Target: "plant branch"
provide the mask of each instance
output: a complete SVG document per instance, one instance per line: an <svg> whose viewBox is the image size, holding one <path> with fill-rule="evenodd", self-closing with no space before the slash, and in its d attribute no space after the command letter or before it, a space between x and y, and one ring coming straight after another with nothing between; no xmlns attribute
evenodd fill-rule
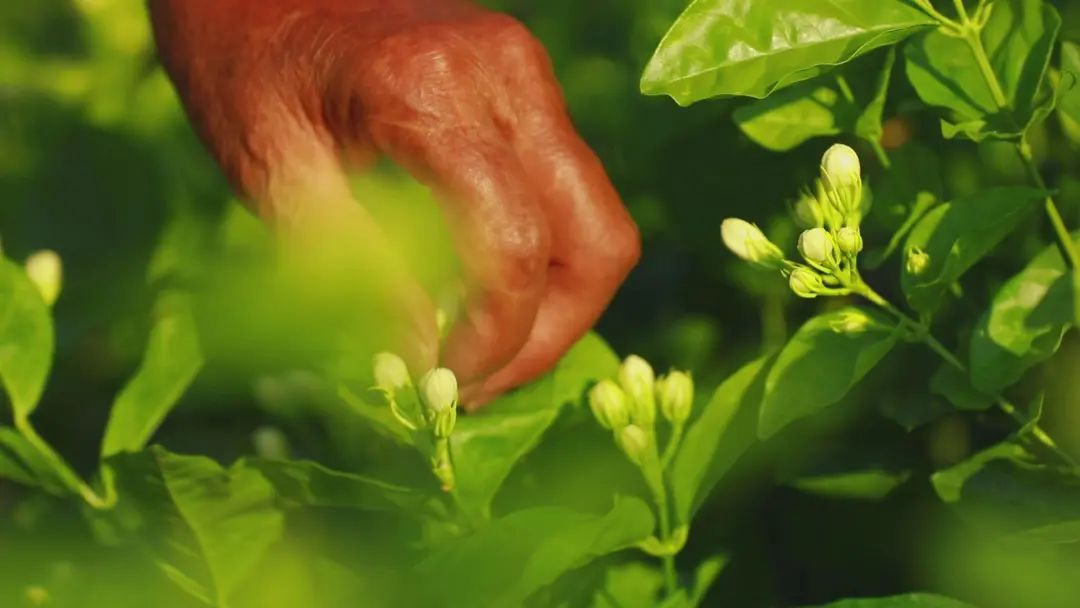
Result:
<svg viewBox="0 0 1080 608"><path fill-rule="evenodd" d="M67 463L37 432L26 416L16 416L14 422L16 429L39 454L51 464L65 485L79 494L88 505L96 509L105 509L110 508L115 504L116 494L107 487L106 497L99 496L79 475L75 473ZM112 486L111 482L106 486Z"/></svg>

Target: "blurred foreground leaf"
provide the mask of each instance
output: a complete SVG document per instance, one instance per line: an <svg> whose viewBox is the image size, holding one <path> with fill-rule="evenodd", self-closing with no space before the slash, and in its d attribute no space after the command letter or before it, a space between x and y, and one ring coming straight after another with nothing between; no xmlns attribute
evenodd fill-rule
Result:
<svg viewBox="0 0 1080 608"><path fill-rule="evenodd" d="M416 490L351 473L335 471L314 462L248 458L239 462L237 468L251 468L260 472L273 487L278 497L287 503L299 506L342 507L371 511L420 510L430 497Z"/></svg>
<svg viewBox="0 0 1080 608"><path fill-rule="evenodd" d="M820 606L817 608L975 608L969 604L953 599L938 595L921 593L906 594L888 597L874 598L847 599Z"/></svg>
<svg viewBox="0 0 1080 608"><path fill-rule="evenodd" d="M38 404L45 386L52 360L54 344L53 326L48 309L38 290L26 275L22 268L8 259L0 259L0 375L11 402L16 420L28 418Z"/></svg>

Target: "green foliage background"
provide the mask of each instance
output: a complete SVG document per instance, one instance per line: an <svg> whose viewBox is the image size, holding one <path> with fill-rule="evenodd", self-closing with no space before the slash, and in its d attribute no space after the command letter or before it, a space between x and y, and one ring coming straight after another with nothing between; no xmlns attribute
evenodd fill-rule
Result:
<svg viewBox="0 0 1080 608"><path fill-rule="evenodd" d="M0 604L34 606L41 588L57 606L192 606L183 586L244 597L240 605L349 605L362 571L364 596L377 606L404 565L419 562L417 544L447 535L392 515L416 497L371 488L372 478L416 484L427 472L379 433L387 427L341 411L341 402L307 369L327 328L305 324L323 310L304 300L275 311L281 293L256 271L269 252L263 228L241 209L189 127L167 80L155 62L143 6L133 0L45 0L0 3L0 243L7 258L19 261L42 247L56 250L65 262L64 292L55 307L54 367L34 415L37 429L85 479L94 475L112 401L178 398L168 386L127 384L133 374L195 374L155 359L154 350L175 352L189 302L178 293L197 286L224 295L200 306L205 365L151 441L168 449L115 457L121 497L116 518L89 517L70 502L0 479ZM956 389L927 352L882 333L893 350L835 406L796 424L762 433L752 418L724 413L777 375L812 383L796 361L765 378L743 365L782 347L805 321L838 303L797 301L780 281L742 265L719 244L719 223L727 216L754 218L777 243L793 243L797 231L787 211L833 137L844 138L861 150L877 203L863 230L868 244L883 246L922 196L949 202L992 188L1023 185L1027 176L1006 142L942 140L939 116L907 82L919 80L918 46L897 57L880 50L849 64L854 103L833 82L809 77L763 101L723 98L681 108L668 98L642 96L638 81L657 44L686 4L681 0L487 1L521 18L547 45L578 128L600 156L643 232L645 256L596 330L617 354L641 353L657 367L692 369L715 434L692 431L687 442L709 458L676 462L676 474L693 482L675 491L676 511L698 516L678 565L688 575L719 553L729 558L703 605L762 606L822 604L842 598L934 591L982 606L1075 606L1080 601L1078 540L1034 545L1005 545L998 534L1015 522L972 504L945 505L938 495L966 479L960 465L998 449L1001 491L1018 507L1055 522L1080 511L1077 485L1033 483L1018 464L1031 456L1010 441L1016 425L993 409L956 407ZM592 351L514 399L497 425L472 423L476 477L465 482L480 516L510 514L494 529L423 563L417 591L453 605L634 605L661 585L655 567L628 551L594 561L574 575L517 567L538 551L571 565L585 561L559 541L594 534L596 554L635 542L634 530L652 530L641 483L582 408L557 409L615 364L605 346L585 344ZM970 331L1038 344L1048 357L1068 322L1047 321L1026 335L1000 335L1016 325L992 316L972 330L991 302L1020 297L1023 277L1051 282L1062 273L1041 218L1030 214L962 279L963 297L933 302L942 339L952 345L977 344ZM1068 334L1053 360L1035 352L1013 393L1018 403L1042 402L1042 424L1067 452L1080 455L1080 345ZM1080 162L1068 114L1038 123L1028 136L1070 227L1080 226ZM166 574L123 540L133 530L173 530L177 513L152 512L159 498L141 486L125 494L123 480L153 477L191 527ZM221 513L205 513L201 493L222 485L239 487L254 504L229 505L227 528L254 531L239 540L221 532ZM519 469L488 467L509 432L522 443L553 425ZM895 258L866 274L891 300L904 300ZM1061 39L1080 43L1080 6L1060 0ZM138 429L154 426L136 417L121 436L106 440L103 456L123 452ZM257 507L280 499L311 505L278 521ZM988 126L972 124L970 107L955 107L956 128L978 139ZM268 554L258 565L230 559L229 541ZM800 135L773 111L788 105L814 135ZM885 172L868 141L880 138L893 168ZM269 460L284 453L311 463L284 470ZM406 186L388 169L395 196L424 199ZM980 390L999 390L1001 375L973 378ZM597 587L628 592L630 600L593 597ZM1080 66L1075 47L1046 51ZM746 92L760 98L781 80L778 76ZM988 370L1009 355L986 348ZM480 564L466 577L445 563ZM1065 86L1058 107L1080 107ZM279 541L259 536L278 527L289 532ZM772 398L773 403L802 400L804 391ZM187 565L200 546L209 565ZM534 595L528 577L553 585ZM68 481L60 477L43 485L60 493ZM216 564L207 543L224 543ZM888 103L872 102L887 84ZM921 605L906 596L896 606Z"/></svg>

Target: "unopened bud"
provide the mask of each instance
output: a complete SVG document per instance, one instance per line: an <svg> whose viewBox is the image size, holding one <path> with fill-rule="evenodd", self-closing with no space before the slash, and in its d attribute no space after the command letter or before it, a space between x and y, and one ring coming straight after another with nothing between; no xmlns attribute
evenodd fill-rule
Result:
<svg viewBox="0 0 1080 608"><path fill-rule="evenodd" d="M928 253L917 247L914 247L908 250L905 266L907 272L912 275L918 275L924 272L930 263L931 259Z"/></svg>
<svg viewBox="0 0 1080 608"><path fill-rule="evenodd" d="M805 229L824 226L825 222L824 211L821 204L816 196L809 191L805 191L794 205L794 213L797 224Z"/></svg>
<svg viewBox="0 0 1080 608"><path fill-rule="evenodd" d="M392 396L399 390L408 386L411 382L406 364L402 358L395 354L388 352L381 352L376 354L373 360L374 375L376 386Z"/></svg>
<svg viewBox="0 0 1080 608"><path fill-rule="evenodd" d="M594 386L589 393L589 402L591 410L598 421L605 429L617 430L629 424L629 412L627 406L627 399L623 390L614 382L610 380L603 380Z"/></svg>
<svg viewBox="0 0 1080 608"><path fill-rule="evenodd" d="M847 255L854 256L861 252L864 245L860 230L856 227L846 226L839 230L836 241L841 251Z"/></svg>
<svg viewBox="0 0 1080 608"><path fill-rule="evenodd" d="M451 370L444 368L436 368L426 373L421 379L419 384L420 392L424 404L430 414L436 417L442 412L456 407L458 399L458 389L456 377Z"/></svg>
<svg viewBox="0 0 1080 608"><path fill-rule="evenodd" d="M789 280L789 287L797 296L810 299L817 297L824 288L824 284L821 276L812 269L804 267L798 267L792 271Z"/></svg>
<svg viewBox="0 0 1080 608"><path fill-rule="evenodd" d="M640 466L644 461L649 449L649 435L643 428L632 424L624 427L616 432L616 441L618 445L631 461Z"/></svg>
<svg viewBox="0 0 1080 608"><path fill-rule="evenodd" d="M721 234L723 242L735 255L744 260L766 268L778 268L783 261L783 253L775 244L771 243L759 228L755 225L738 218L728 218L723 221L721 227Z"/></svg>
<svg viewBox="0 0 1080 608"><path fill-rule="evenodd" d="M834 144L824 154L821 163L822 180L830 187L836 189L842 189L854 187L861 184L861 164L857 153L849 146L842 144Z"/></svg>
<svg viewBox="0 0 1080 608"><path fill-rule="evenodd" d="M25 263L25 269L28 277L38 290L42 298L48 306L52 306L60 294L62 283L62 262L57 253L51 250L42 250L28 257Z"/></svg>
<svg viewBox="0 0 1080 608"><path fill-rule="evenodd" d="M650 428L655 419L655 399L654 394L655 374L650 364L642 358L636 355L631 355L625 359L619 371L619 381L628 398L627 404L631 420L637 425Z"/></svg>
<svg viewBox="0 0 1080 608"><path fill-rule="evenodd" d="M802 232L798 241L798 247L799 251L806 261L816 266L830 268L836 265L835 243L831 234L823 228L814 228Z"/></svg>
<svg viewBox="0 0 1080 608"><path fill-rule="evenodd" d="M443 439L450 437L456 424L457 412L457 407L451 407L435 413L433 433L436 438Z"/></svg>
<svg viewBox="0 0 1080 608"><path fill-rule="evenodd" d="M680 371L673 371L657 381L656 388L660 409L665 418L673 423L683 423L689 418L692 408L694 395L694 387L692 377L687 373Z"/></svg>

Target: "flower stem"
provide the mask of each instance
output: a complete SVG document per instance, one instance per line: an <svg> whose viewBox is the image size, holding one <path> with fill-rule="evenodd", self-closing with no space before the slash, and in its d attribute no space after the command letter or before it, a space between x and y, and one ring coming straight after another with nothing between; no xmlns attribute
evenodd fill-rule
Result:
<svg viewBox="0 0 1080 608"><path fill-rule="evenodd" d="M661 466L662 470L666 471L673 460L677 452L683 436L685 424L682 422L677 422L672 424L672 433L668 440L661 459Z"/></svg>
<svg viewBox="0 0 1080 608"><path fill-rule="evenodd" d="M111 483L107 484L108 491L105 497L99 496L79 475L74 472L63 458L40 436L27 417L23 416L16 416L14 422L15 427L23 437L44 459L48 461L62 481L68 488L79 494L88 505L96 509L105 509L110 508L115 504L116 498Z"/></svg>
<svg viewBox="0 0 1080 608"><path fill-rule="evenodd" d="M913 336L940 356L945 362L964 374L968 375L968 369L960 359L931 334L927 326L913 319L894 306L859 278L856 278L857 284L852 286L852 291L863 297L895 317L912 332ZM1037 423L1031 425L1031 434L1048 449L1053 452L1071 467L1080 467L1079 463L1059 446ZM997 394L992 396L999 409L1008 415L1022 427L1029 425L1032 421L1001 395Z"/></svg>
<svg viewBox="0 0 1080 608"><path fill-rule="evenodd" d="M672 532L670 510L661 462L658 456L655 437L653 437L651 454L642 469L647 484L652 494L657 507L659 524L660 538L666 542L670 537ZM662 564L666 597L672 597L678 590L678 582L674 559L674 555L663 555Z"/></svg>

